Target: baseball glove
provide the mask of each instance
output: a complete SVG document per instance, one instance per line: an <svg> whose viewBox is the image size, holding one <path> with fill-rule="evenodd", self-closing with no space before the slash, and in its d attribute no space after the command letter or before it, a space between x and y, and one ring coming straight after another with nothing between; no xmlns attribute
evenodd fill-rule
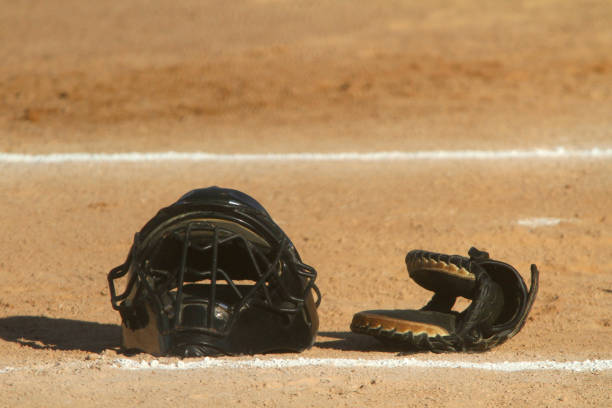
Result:
<svg viewBox="0 0 612 408"><path fill-rule="evenodd" d="M448 255L418 250L409 251L405 260L410 277L420 285L434 293L430 302L420 310L374 310L360 312L354 315L351 326L353 332L372 335L388 344L414 350L429 350L435 352L467 351L472 352L485 351L504 342L518 333L524 325L537 294L539 273L536 265L531 265L531 285L529 292L520 274L511 265L490 259L488 254L471 247L468 258L456 255ZM451 310L458 296L470 299L472 303L461 313Z"/></svg>
<svg viewBox="0 0 612 408"><path fill-rule="evenodd" d="M156 355L177 355L186 357L225 354L231 355L263 353L277 351L302 351L313 344L318 328L317 310L320 294L315 284L316 270L302 262L294 245L261 205L251 197L239 191L215 187L190 191L173 204L160 210L136 235L126 261L108 273L112 307L119 311L122 319L122 346L127 351L143 351Z"/></svg>

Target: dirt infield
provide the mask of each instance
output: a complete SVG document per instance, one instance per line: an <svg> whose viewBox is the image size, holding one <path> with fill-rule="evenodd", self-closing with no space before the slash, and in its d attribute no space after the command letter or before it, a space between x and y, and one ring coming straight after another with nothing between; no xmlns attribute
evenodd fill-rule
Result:
<svg viewBox="0 0 612 408"><path fill-rule="evenodd" d="M0 163L0 278L0 406L136 405L345 406L611 406L612 370L543 369L506 372L499 368L483 369L481 363L612 360L612 159L580 158L335 161L189 161L61 163ZM571 150L612 147L612 6L607 2L524 2L507 6L469 1L454 5L416 2L322 2L244 1L222 6L210 1L102 3L19 1L0 6L0 153L199 151L217 153L262 153L498 150L566 147ZM155 360L143 354L128 359L152 363L137 370L121 369L118 314L111 310L105 273L125 259L134 234L155 212L190 189L212 185L241 189L258 199L292 239L305 262L317 267L322 294L320 334L314 347L299 355L258 356L260 360L311 358L388 360L414 359L422 365L398 367L336 367L331 363L291 367L212 367L184 370L176 359ZM402 356L367 337L351 334L348 327L353 313L368 308L420 308L431 296L408 278L403 259L408 250L418 248L463 255L472 244L515 266L528 281L529 264L536 263L541 271L540 292L524 329L512 340L485 354L417 354ZM252 358L226 358L230 362L249 362Z"/></svg>

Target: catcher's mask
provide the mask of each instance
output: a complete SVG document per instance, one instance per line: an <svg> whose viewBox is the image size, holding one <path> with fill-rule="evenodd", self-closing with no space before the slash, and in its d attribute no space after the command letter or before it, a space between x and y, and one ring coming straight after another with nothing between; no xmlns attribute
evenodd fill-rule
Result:
<svg viewBox="0 0 612 408"><path fill-rule="evenodd" d="M209 187L188 192L175 203L163 209L138 232L125 263L111 270L108 276L112 305L122 316L122 347L126 350L138 350L157 355L199 356L223 354L250 354L280 351L302 351L313 344L318 328L317 308L320 301L320 294L315 284L316 270L303 263L291 241L260 204L251 197L237 190ZM315 302L312 291L318 296Z"/></svg>

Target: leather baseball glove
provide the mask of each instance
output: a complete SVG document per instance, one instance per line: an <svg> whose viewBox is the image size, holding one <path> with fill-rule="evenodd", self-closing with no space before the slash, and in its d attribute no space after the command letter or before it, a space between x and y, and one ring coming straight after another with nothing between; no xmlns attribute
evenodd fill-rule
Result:
<svg viewBox="0 0 612 408"><path fill-rule="evenodd" d="M522 277L515 268L506 263L490 259L487 253L471 247L468 258L456 255L448 255L418 250L409 251L405 260L410 277L423 287L435 293L431 301L420 310L377 310L363 311L355 314L351 326L353 332L372 335L386 343L414 350L430 350L434 352L465 351L485 351L504 342L518 333L524 325L537 294L539 273L536 265L531 265L531 286L528 292ZM452 308L458 296L470 299L472 303L462 312L453 311Z"/></svg>

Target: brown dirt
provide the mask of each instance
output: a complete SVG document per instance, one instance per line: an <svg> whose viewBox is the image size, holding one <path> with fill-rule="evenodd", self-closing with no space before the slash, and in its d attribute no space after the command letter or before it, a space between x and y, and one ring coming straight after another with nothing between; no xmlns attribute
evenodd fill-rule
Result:
<svg viewBox="0 0 612 408"><path fill-rule="evenodd" d="M541 290L526 326L515 338L488 353L472 355L415 355L420 359L474 361L582 360L612 358L612 238L611 217L612 163L608 160L572 160L436 161L353 163L199 163L0 165L0 277L0 367L27 367L0 375L0 406L147 405L335 406L375 405L380 406L609 406L612 373L521 372L512 374L458 369L354 369L320 368L127 372L109 366L118 354L119 316L110 309L105 273L125 258L134 234L157 210L190 189L214 184L241 189L260 200L293 240L305 261L319 270L321 332L316 345L301 357L397 358L369 338L348 333L352 313L367 308L420 307L430 295L408 279L402 260L407 250L418 248L462 254L473 244L516 266L526 278L530 262L541 269ZM202 1L150 2L19 1L3 4L0 24L0 151L25 153L131 151L308 152L611 146L612 139L612 5L608 2L539 1L488 4L469 0L450 7L444 2L292 2L260 0L223 4ZM558 226L533 228L516 225L518 218L555 217L563 220Z"/></svg>

